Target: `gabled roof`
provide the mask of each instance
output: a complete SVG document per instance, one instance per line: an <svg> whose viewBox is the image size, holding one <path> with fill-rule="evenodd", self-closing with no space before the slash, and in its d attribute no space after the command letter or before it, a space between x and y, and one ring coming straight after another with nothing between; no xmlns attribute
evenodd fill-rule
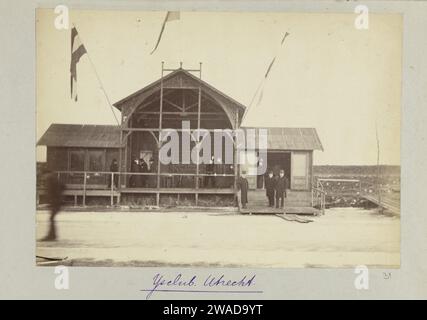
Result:
<svg viewBox="0 0 427 320"><path fill-rule="evenodd" d="M120 127L113 125L87 125L65 124L52 124L40 139L36 145L42 145L50 147L77 147L110 148L120 148Z"/></svg>
<svg viewBox="0 0 427 320"><path fill-rule="evenodd" d="M246 107L240 103L227 95L223 93L206 82L200 79L184 69L180 68L164 76L163 79L159 79L156 81L135 92L113 104L117 109L121 110L123 105L128 101L145 92L156 87L160 88L161 81L165 82L179 76L183 76L193 81L201 82L202 89L206 90L206 92L214 96L219 96L227 100L232 104L236 106L243 111Z"/></svg>
<svg viewBox="0 0 427 320"><path fill-rule="evenodd" d="M267 150L319 150L323 151L323 147L317 133L316 129L312 128L277 128L274 127L270 128L264 128L267 129ZM257 131L256 136L256 146L258 146L258 138L259 136ZM242 128L245 129L254 129L258 130L262 128Z"/></svg>
<svg viewBox="0 0 427 320"><path fill-rule="evenodd" d="M76 147L99 148L120 148L120 127L113 125L87 125L65 124L52 124L40 139L37 144L51 147ZM267 150L319 150L323 151L323 147L316 131L314 128L265 128L267 131ZM258 132L256 135L256 146L258 146ZM242 128L245 129L253 129L258 130L261 128Z"/></svg>

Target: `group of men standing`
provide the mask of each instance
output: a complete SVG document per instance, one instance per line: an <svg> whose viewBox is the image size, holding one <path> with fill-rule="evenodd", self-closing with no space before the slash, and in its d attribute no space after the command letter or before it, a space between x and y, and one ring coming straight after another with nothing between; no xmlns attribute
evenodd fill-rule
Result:
<svg viewBox="0 0 427 320"><path fill-rule="evenodd" d="M153 166L154 160L151 158L145 159L139 158L141 159L136 159L132 162L131 171L137 173L151 173L153 170ZM140 174L135 174L137 175L132 175L130 178L130 182L129 182L131 187L136 187L143 188L150 187L152 184L152 176Z"/></svg>
<svg viewBox="0 0 427 320"><path fill-rule="evenodd" d="M280 170L279 175L275 177L272 170L270 170L267 177L265 177L265 188L268 201L268 206L274 208L274 207L283 209L285 207L286 189L289 188L288 178L286 178L285 174L285 170ZM248 202L248 194L249 184L246 178L246 171L242 171L242 173L237 183L237 185L240 190L240 199L243 209L245 209Z"/></svg>
<svg viewBox="0 0 427 320"><path fill-rule="evenodd" d="M276 208L284 208L284 200L287 196L286 191L288 187L288 180L285 174L284 170L280 170L279 176L274 176L273 171L269 171L268 175L265 179L265 186L267 198L269 203L269 207L272 207L276 206Z"/></svg>
<svg viewBox="0 0 427 320"><path fill-rule="evenodd" d="M279 175L275 177L272 170L270 170L267 177L265 177L265 183L266 195L268 199L268 203L269 207L284 208L284 200L287 196L286 191L289 187L288 179L285 174L284 170L280 170ZM238 187L241 192L241 201L242 207L244 210L247 206L248 200L248 192L249 186L245 171L243 171L238 181Z"/></svg>

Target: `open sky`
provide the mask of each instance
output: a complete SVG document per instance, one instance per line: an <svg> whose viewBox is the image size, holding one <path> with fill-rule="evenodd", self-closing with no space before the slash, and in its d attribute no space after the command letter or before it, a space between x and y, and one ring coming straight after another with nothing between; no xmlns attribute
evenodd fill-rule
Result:
<svg viewBox="0 0 427 320"><path fill-rule="evenodd" d="M160 78L161 61L165 61L165 67L177 68L182 60L184 69L198 67L199 62L203 63L202 78L213 86L245 105L249 104L272 58L278 56L265 84L261 104L251 107L244 124L249 126L302 127L315 127L326 151L315 153L314 164L360 165L377 164L376 125L380 143L380 162L384 164L400 164L400 122L402 35L402 16L393 14L369 14L369 30L359 30L354 27L355 14L195 12L182 12L180 20L168 22L157 51L150 55L158 36L166 12L114 11L74 11L70 12L70 22L75 24L111 102L115 102ZM36 22L37 54L37 140L52 123L115 124L115 120L87 55L83 56L77 67L79 101L75 102L70 99L70 30L57 30L54 24L56 15L52 9L38 9ZM44 149L38 147L37 160L45 160ZM279 45L285 32L290 33L281 49Z"/></svg>

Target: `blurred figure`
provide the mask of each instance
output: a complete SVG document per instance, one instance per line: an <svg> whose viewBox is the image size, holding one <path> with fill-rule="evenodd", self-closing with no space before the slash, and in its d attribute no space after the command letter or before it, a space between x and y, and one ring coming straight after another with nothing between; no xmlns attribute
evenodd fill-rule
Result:
<svg viewBox="0 0 427 320"><path fill-rule="evenodd" d="M141 175L131 175L130 180L129 178L129 183L131 187L139 187L140 185L140 181ZM138 173L140 172L140 168L139 161L140 160L136 159L132 161L131 168L131 172Z"/></svg>
<svg viewBox="0 0 427 320"><path fill-rule="evenodd" d="M265 183L266 195L268 199L269 207L274 207L275 189L275 180L272 169L271 171L270 169L268 175L265 179Z"/></svg>
<svg viewBox="0 0 427 320"><path fill-rule="evenodd" d="M212 176L215 172L215 160L214 156L212 156L210 161L209 162L206 166L206 174L208 174L208 176L205 176L205 183L204 187L207 188L214 188L216 187L215 178L216 177Z"/></svg>
<svg viewBox="0 0 427 320"><path fill-rule="evenodd" d="M110 166L110 172L118 172L118 164L116 159L113 159ZM115 173L113 178L114 182L114 187L117 188L118 184L118 175L116 174ZM109 177L108 184L108 188L111 188L111 177Z"/></svg>
<svg viewBox="0 0 427 320"><path fill-rule="evenodd" d="M151 188L155 186L156 184L155 179L156 181L156 177L152 175L147 175L146 180L146 186L147 188ZM156 168L154 166L154 161L153 157L150 157L148 163L147 167L147 171L148 173L152 173L155 172Z"/></svg>
<svg viewBox="0 0 427 320"><path fill-rule="evenodd" d="M64 188L63 184L58 181L58 177L52 172L47 172L46 177L47 199L50 211L50 224L49 231L46 237L45 237L40 241L55 241L57 238L55 219L56 216L60 210L62 205L62 196Z"/></svg>
<svg viewBox="0 0 427 320"><path fill-rule="evenodd" d="M148 163L143 159L142 158L139 160L140 168L140 172L143 173L149 173L150 171L150 167ZM144 188L148 187L148 180L149 176L147 175L140 175L140 186Z"/></svg>

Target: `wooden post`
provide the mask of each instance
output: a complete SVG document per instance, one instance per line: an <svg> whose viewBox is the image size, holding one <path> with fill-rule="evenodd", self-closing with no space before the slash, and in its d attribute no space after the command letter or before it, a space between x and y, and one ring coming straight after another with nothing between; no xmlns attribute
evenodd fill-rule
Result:
<svg viewBox="0 0 427 320"><path fill-rule="evenodd" d="M233 144L234 148L235 157L234 158L234 188L237 189L237 184L239 164L238 161L239 156L238 151L236 146L237 140L237 135L234 135L235 143ZM239 114L238 110L236 110L236 114L235 121L234 130L240 129L239 128Z"/></svg>
<svg viewBox="0 0 427 320"><path fill-rule="evenodd" d="M359 203L362 195L362 187L361 183L362 184L361 180L359 180L359 193L357 199L357 200Z"/></svg>
<svg viewBox="0 0 427 320"><path fill-rule="evenodd" d="M83 203L82 201L83 206L86 206L86 184L87 174L85 170L84 172L84 176L83 191L83 201L82 199Z"/></svg>
<svg viewBox="0 0 427 320"><path fill-rule="evenodd" d="M112 172L111 175L111 197L110 202L112 207L114 204L114 172Z"/></svg>
<svg viewBox="0 0 427 320"><path fill-rule="evenodd" d="M127 172L128 164L128 154L130 150L129 150L128 146L128 142L130 138L133 133L134 132L129 132L131 133L126 134L125 140L124 155L124 164L125 172ZM128 177L125 173L122 177L123 184L127 185L127 177ZM131 143L130 146L132 146Z"/></svg>
<svg viewBox="0 0 427 320"><path fill-rule="evenodd" d="M122 150L123 140L123 115L121 112L121 116L120 133L120 137L119 156L119 168L118 185L119 191L121 188L121 181L122 163L122 156L123 148ZM117 204L120 204L120 195L117 200ZM120 191L119 192L120 194Z"/></svg>
<svg viewBox="0 0 427 320"><path fill-rule="evenodd" d="M239 150L238 150L236 145L238 141L237 140L237 134L234 134L233 140L233 149L234 157L233 155L234 163L234 168L233 166L234 172L234 189L235 199L237 202L237 204L240 211L240 202L238 194L237 186L237 182L239 170L239 162L238 160L240 155L238 154ZM234 132L236 133L239 128L239 113L237 109L236 111L234 127Z"/></svg>
<svg viewBox="0 0 427 320"><path fill-rule="evenodd" d="M311 194L311 206L314 207L314 193L315 191L312 187Z"/></svg>
<svg viewBox="0 0 427 320"><path fill-rule="evenodd" d="M377 148L377 173L376 182L378 201L378 209L382 214L383 209L381 205L381 200L382 202L381 196L381 192L380 173L380 143L378 134L378 130L377 123L375 123L376 134Z"/></svg>
<svg viewBox="0 0 427 320"><path fill-rule="evenodd" d="M201 112L201 83L199 80L198 100L197 122L198 138L198 144L200 141L200 135L199 137L200 132ZM195 185L196 189L195 200L195 204L197 207L198 203L198 194L197 190L199 189L199 164L200 158L199 160L200 155L198 150L197 156L196 171L196 178ZM201 71L202 63L200 63L199 76L200 81L201 79Z"/></svg>
<svg viewBox="0 0 427 320"><path fill-rule="evenodd" d="M322 212L324 215L325 207L325 203L326 199L325 197L325 193L322 193Z"/></svg>
<svg viewBox="0 0 427 320"><path fill-rule="evenodd" d="M164 63L162 60L161 67L162 65L160 84L160 102L159 119L159 123L158 128L159 126L158 141L158 151L157 172L157 188L158 192L156 194L156 205L159 206L160 204L160 190L159 192L160 186L160 175L161 171L160 166L161 168L160 153L160 149L161 145L160 138L162 126L163 101L163 81L164 67Z"/></svg>

